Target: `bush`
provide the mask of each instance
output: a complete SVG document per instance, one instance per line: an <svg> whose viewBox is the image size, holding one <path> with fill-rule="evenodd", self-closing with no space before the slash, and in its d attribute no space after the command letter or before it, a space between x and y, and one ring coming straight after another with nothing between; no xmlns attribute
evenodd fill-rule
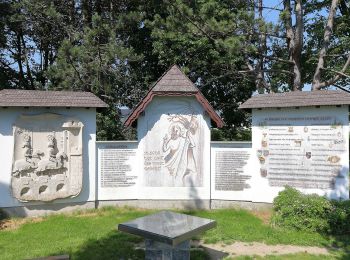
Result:
<svg viewBox="0 0 350 260"><path fill-rule="evenodd" d="M350 234L350 200L346 200L348 201L332 201L333 207L332 211L328 219L329 219L330 227L330 232L333 234Z"/></svg>
<svg viewBox="0 0 350 260"><path fill-rule="evenodd" d="M278 196L274 200L274 214L272 220L273 224L280 226L297 229L298 230L315 231L323 233L330 231L330 226L327 217L332 211L332 205L330 201L323 197L314 194L310 195L305 195L295 189L287 186L284 191L280 192Z"/></svg>
<svg viewBox="0 0 350 260"><path fill-rule="evenodd" d="M310 195L306 195L295 189L287 186L284 191L280 192L278 196L274 200L274 214L272 218L272 224L289 228L293 228L299 230L310 231L314 231L322 233L335 234L346 234L350 233L350 201L331 201L315 194Z"/></svg>

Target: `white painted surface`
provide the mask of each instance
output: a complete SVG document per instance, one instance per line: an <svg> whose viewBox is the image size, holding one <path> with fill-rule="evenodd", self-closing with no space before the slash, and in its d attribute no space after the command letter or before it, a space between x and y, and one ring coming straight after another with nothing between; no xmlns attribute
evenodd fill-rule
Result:
<svg viewBox="0 0 350 260"><path fill-rule="evenodd" d="M141 175L139 188L139 199L203 199L210 199L210 119L205 112L201 104L193 97L155 97L150 104L146 107L144 115L138 118L138 134L140 158L139 163L143 170L140 170ZM195 120L197 125L192 132L180 125L182 136L175 139L170 150L164 149L164 143L171 138L172 125L179 125L174 116L182 116L187 123L186 124ZM170 162L177 156L176 153L181 150L188 155L187 159L181 159L180 166L175 166L173 174L170 174ZM183 170L175 170L180 168L186 169L195 169L187 172L191 173L185 176ZM174 152L174 156L169 155L172 148ZM146 168L153 165L155 161L155 168ZM185 142L190 142L190 146L186 146ZM182 142L176 143L181 138ZM189 147L192 147L191 152Z"/></svg>
<svg viewBox="0 0 350 260"><path fill-rule="evenodd" d="M348 136L349 132L348 107L346 106L340 107L331 106L317 108L313 107L309 107L297 109L293 108L283 109L264 109L260 110L254 109L252 115L252 136L253 160L252 164L256 166L254 169L252 180L253 202L272 202L273 200L284 187L270 185L277 181L269 181L269 171L273 172L275 177L280 174L281 178L285 178L286 173L290 171L289 178L296 178L295 183L297 182L296 176L302 176L297 174L310 174L315 177L315 183L322 183L318 180L332 174L331 170L322 172L325 169L331 169L335 170L335 164L341 164L339 177L335 178L335 184L334 189L328 188L317 188L315 185L313 188L295 187L305 193L314 193L336 199L340 198L345 199L349 199L349 180L348 176L349 166L349 149ZM267 171L267 176L263 177L260 172L260 168ZM265 156L260 154L269 149L270 155ZM338 156L341 161L331 164L328 160L338 160ZM306 152L311 152L311 159L306 157ZM318 138L318 141L309 142L310 138L313 140ZM288 150L282 150L292 148L296 151ZM289 153L295 153L295 155L286 155ZM309 180L310 186L314 185ZM271 161L275 164L271 167ZM329 137L325 134L329 132ZM285 132L284 136L280 134ZM304 178L310 178L308 175ZM316 145L318 150L315 150Z"/></svg>
<svg viewBox="0 0 350 260"><path fill-rule="evenodd" d="M304 131L304 127L318 126L322 128L330 129L330 125L334 120L338 123L335 134L341 131L341 138L344 142L344 152L339 154L341 167L340 178L336 178L335 189L320 189L298 188L305 193L315 193L333 198L342 198L347 199L349 193L348 180L349 159L348 142L349 124L347 107L332 107L289 109L275 109L253 110L252 119L252 142L210 142L210 120L203 108L193 97L156 97L147 107L144 114L138 120L138 134L139 142L97 142L97 149L95 139L96 125L94 109L48 109L40 108L26 109L16 108L0 109L0 207L10 207L27 206L31 208L42 205L56 205L61 208L60 203L83 203L87 201L101 200L173 200L221 200L267 202L271 202L284 187L271 186L267 177L262 177L260 172L261 164L257 155L258 150L262 150L262 133L272 125L280 125L284 127L293 126L293 131L299 134L298 139L308 138ZM38 114L47 112L51 112L78 118L84 124L83 135L83 190L76 198L58 199L51 203L36 202L22 203L12 197L10 188L11 178L11 166L14 146L12 125L20 114ZM169 171L165 163L165 157L169 154L169 150L163 150L164 137L171 134L171 124L168 118L175 115L184 115L189 120L192 116L184 111L192 111L198 121L198 129L191 134L194 157L200 166L199 173L202 177L201 181L192 178L193 183L169 182ZM223 191L215 190L215 153L220 152L239 152L242 151L252 154L244 168L244 174L253 176L246 182L251 187L240 191L227 190ZM132 166L127 176L137 176L135 184L127 187L101 187L101 163L97 163L96 158L100 158L102 150L108 149L127 149L136 153L125 164ZM145 170L145 151L159 151L160 157L156 160L160 168L153 171ZM157 177L162 178L167 173L168 180L157 181ZM146 179L146 174L156 174L151 178ZM258 125L265 121L269 122L263 127ZM98 151L99 157L95 156Z"/></svg>
<svg viewBox="0 0 350 260"><path fill-rule="evenodd" d="M254 169L252 162L251 143L249 142L211 142L211 199L216 200L223 200L252 201L252 196L253 192L251 185L251 180ZM217 182L222 177L227 177L230 179L226 188L226 190L217 186Z"/></svg>
<svg viewBox="0 0 350 260"><path fill-rule="evenodd" d="M13 124L18 117L23 114L28 114L32 115L46 113L56 113L65 116L78 118L84 125L83 132L83 187L81 192L77 197L73 198L59 199L50 203L69 203L91 201L95 201L95 180L96 176L95 171L96 157L95 153L96 127L96 110L92 108L88 109L82 108L73 108L69 109L63 108L53 108L49 109L41 108L32 108L28 109L20 108L0 108L0 183L0 207L10 207L49 204L42 202L20 202L16 199L12 197L11 190L11 171L14 142L13 133Z"/></svg>
<svg viewBox="0 0 350 260"><path fill-rule="evenodd" d="M106 142L100 141L102 142L96 142L98 161L97 174L98 184L97 189L98 193L97 200L115 200L138 199L138 193L140 170L138 150L137 151L138 141L116 141ZM118 183L115 182L115 178L121 178L121 182L131 186L124 187ZM109 185L106 185L107 179L103 180L104 175L108 178L113 178L113 181L109 181ZM119 162L119 167L115 164L118 160L123 162ZM129 177L133 178L130 180L122 179ZM134 185L128 184L135 181ZM123 169L119 168L123 165Z"/></svg>

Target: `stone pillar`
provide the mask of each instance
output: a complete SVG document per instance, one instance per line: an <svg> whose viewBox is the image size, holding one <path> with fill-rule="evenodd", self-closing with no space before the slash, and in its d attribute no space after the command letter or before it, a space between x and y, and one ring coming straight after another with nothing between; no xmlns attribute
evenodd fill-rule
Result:
<svg viewBox="0 0 350 260"><path fill-rule="evenodd" d="M188 240L181 243L174 247L170 245L152 240L148 239L145 239L145 249L146 247L145 258L147 260L189 260L190 258L190 241Z"/></svg>

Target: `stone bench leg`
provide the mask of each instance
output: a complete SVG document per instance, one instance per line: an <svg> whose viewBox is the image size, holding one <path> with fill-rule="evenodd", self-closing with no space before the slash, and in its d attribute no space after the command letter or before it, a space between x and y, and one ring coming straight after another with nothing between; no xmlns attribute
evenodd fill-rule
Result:
<svg viewBox="0 0 350 260"><path fill-rule="evenodd" d="M145 259L148 260L189 260L190 258L190 241L185 241L174 247L170 245L152 240L149 239L145 239L145 249L146 247L145 255Z"/></svg>

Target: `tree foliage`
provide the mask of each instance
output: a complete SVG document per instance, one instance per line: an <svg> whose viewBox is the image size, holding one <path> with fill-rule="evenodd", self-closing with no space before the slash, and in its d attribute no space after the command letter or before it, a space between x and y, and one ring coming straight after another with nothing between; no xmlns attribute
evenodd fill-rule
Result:
<svg viewBox="0 0 350 260"><path fill-rule="evenodd" d="M134 132L123 128L118 108L123 106L134 107L163 72L174 63L178 64L210 101L223 118L226 124L224 131L216 131L213 137L225 140L248 138L249 134L242 134L249 124L249 116L237 107L254 93L299 90L305 85L313 85L315 89L334 87L349 89L350 59L349 51L350 41L350 6L347 0L291 0L277 1L275 6L269 1L258 0L240 1L214 0L128 0L62 0L2 0L0 4L0 88L75 90L91 91L110 105L109 109L98 112L98 139L123 139L132 138ZM270 11L278 15L278 20L267 22L267 15Z"/></svg>

